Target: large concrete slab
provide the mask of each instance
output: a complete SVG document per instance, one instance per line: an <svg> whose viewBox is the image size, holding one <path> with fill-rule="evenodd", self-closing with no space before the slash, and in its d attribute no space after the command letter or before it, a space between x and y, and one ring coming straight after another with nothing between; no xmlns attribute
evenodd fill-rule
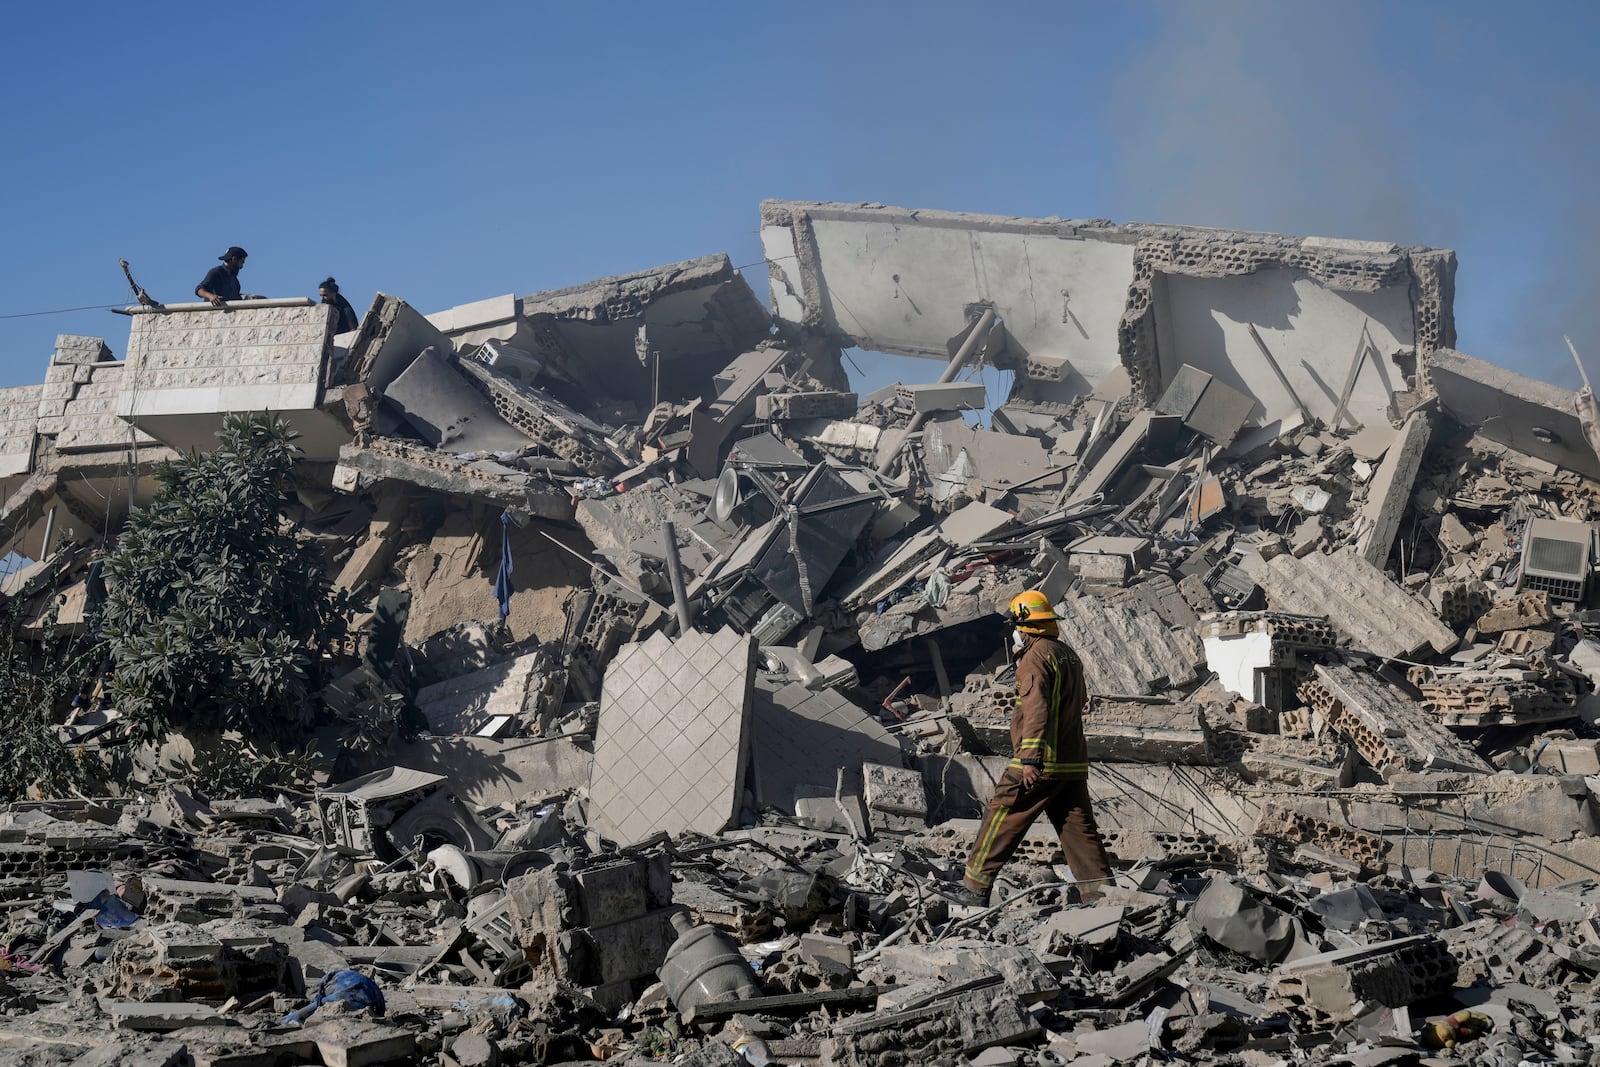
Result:
<svg viewBox="0 0 1600 1067"><path fill-rule="evenodd" d="M603 835L625 845L659 832L715 834L728 826L739 814L749 750L747 728L750 720L756 646L753 639L726 628L713 635L694 632L672 641L659 633L640 643L625 646L606 667L590 785L591 819Z"/></svg>
<svg viewBox="0 0 1600 1067"><path fill-rule="evenodd" d="M1157 287L1156 320L1164 377L1178 373L1177 359L1213 375L1216 380L1256 399L1255 420L1262 424L1289 419L1299 413L1293 397L1285 391L1247 329L1253 323L1292 388L1314 417L1331 424L1364 322L1382 361L1364 360L1347 409L1363 425L1385 421L1393 392L1406 388L1398 369L1387 359L1392 352L1411 348L1416 342L1409 288L1393 284L1371 292L1340 291L1300 271L1280 268L1227 277L1165 276Z"/></svg>
<svg viewBox="0 0 1600 1067"><path fill-rule="evenodd" d="M1197 679L1197 667L1205 661L1200 639L1191 631L1170 629L1160 617L1150 612L1136 612L1093 596L1070 594L1056 606L1061 639L1076 650L1083 662L1089 693L1107 696L1136 696L1184 686Z"/></svg>
<svg viewBox="0 0 1600 1067"><path fill-rule="evenodd" d="M451 352L455 348L447 335L401 298L379 292L361 323L360 330L350 344L348 359L342 370L343 380L360 382L381 393L397 378L423 350L432 347L442 352Z"/></svg>
<svg viewBox="0 0 1600 1067"><path fill-rule="evenodd" d="M1375 675L1340 664L1315 666L1315 676L1303 685L1299 694L1321 713L1333 729L1347 738L1373 767L1389 777L1399 772L1423 770L1456 770L1490 774L1493 770L1466 741L1444 728L1410 696Z"/></svg>
<svg viewBox="0 0 1600 1067"><path fill-rule="evenodd" d="M1018 485L1043 483L1055 468L1039 438L995 432L968 425L958 414L928 419L923 432L923 457L932 482L935 499L947 499L956 492L976 497L984 488L1007 490Z"/></svg>
<svg viewBox="0 0 1600 1067"><path fill-rule="evenodd" d="M476 452L519 451L532 443L499 416L492 404L456 368L453 359L433 347L421 352L387 387L383 398L430 446L456 454Z"/></svg>
<svg viewBox="0 0 1600 1067"><path fill-rule="evenodd" d="M1359 649L1390 658L1413 659L1418 655L1442 653L1453 649L1460 639L1430 609L1410 595L1350 547L1328 555L1314 553L1300 559L1286 553L1266 562L1257 558L1246 565L1252 578L1264 588L1272 610L1309 615L1323 615Z"/></svg>
<svg viewBox="0 0 1600 1067"><path fill-rule="evenodd" d="M537 685L542 679L542 669L549 660L540 652L534 651L477 671L422 688L416 695L415 702L436 735L474 734L497 716L507 716L519 720L530 695L530 685Z"/></svg>
<svg viewBox="0 0 1600 1067"><path fill-rule="evenodd" d="M570 495L544 478L487 460L469 461L406 441L374 437L365 446L347 445L337 451L338 462L333 475L333 487L345 492L363 491L385 481L397 481L421 488L468 497L502 507L520 510L535 518L570 520L574 512Z"/></svg>
<svg viewBox="0 0 1600 1067"><path fill-rule="evenodd" d="M607 436L606 428L584 416L538 388L524 383L511 374L475 360L459 361L455 367L491 402L497 415L526 438L543 446L592 476L604 476L626 467L628 463Z"/></svg>
<svg viewBox="0 0 1600 1067"><path fill-rule="evenodd" d="M415 769L448 777L455 795L469 805L480 808L498 804L511 805L531 793L552 794L585 786L590 780L593 755L587 748L564 738L518 738L506 740L477 737L425 737L407 742L397 742L364 755L355 765L357 772L372 772L404 760Z"/></svg>
<svg viewBox="0 0 1600 1067"><path fill-rule="evenodd" d="M897 739L874 717L836 690L811 691L796 681L782 686L757 683L752 724L751 782L757 803L795 814L798 786L833 792L839 769L845 770L845 795L858 795L862 787L860 768L864 762L899 766L901 749Z"/></svg>

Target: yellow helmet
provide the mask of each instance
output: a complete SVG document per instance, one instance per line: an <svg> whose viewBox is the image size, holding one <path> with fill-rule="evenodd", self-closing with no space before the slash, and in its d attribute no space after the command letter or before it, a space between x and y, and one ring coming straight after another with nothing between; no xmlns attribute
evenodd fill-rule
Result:
<svg viewBox="0 0 1600 1067"><path fill-rule="evenodd" d="M1057 618L1050 600L1041 590L1027 590L1014 597L1010 602L1007 614L1013 625L1020 629L1029 630L1046 629L1045 623L1053 623Z"/></svg>

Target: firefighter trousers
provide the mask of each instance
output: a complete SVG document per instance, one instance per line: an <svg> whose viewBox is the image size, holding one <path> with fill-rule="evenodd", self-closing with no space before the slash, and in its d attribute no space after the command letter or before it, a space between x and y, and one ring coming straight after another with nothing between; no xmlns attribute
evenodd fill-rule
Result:
<svg viewBox="0 0 1600 1067"><path fill-rule="evenodd" d="M1014 853L1039 815L1046 814L1057 833L1063 854L1084 899L1092 899L1111 878L1109 862L1093 814L1086 780L1040 780L1030 789L1023 789L1020 771L1009 767L1001 778L981 822L977 838L963 873L967 886L984 893L992 887L996 875Z"/></svg>

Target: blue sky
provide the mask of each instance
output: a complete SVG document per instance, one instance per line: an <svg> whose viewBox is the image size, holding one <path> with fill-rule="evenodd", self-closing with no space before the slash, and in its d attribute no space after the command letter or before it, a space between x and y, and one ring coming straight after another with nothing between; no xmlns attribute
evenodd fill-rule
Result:
<svg viewBox="0 0 1600 1067"><path fill-rule="evenodd" d="M269 10L181 5L12 5L0 65L7 161L0 168L0 316L126 301L118 256L159 300L182 300L227 244L247 247L246 291L311 296L323 275L335 274L360 310L380 288L427 310L509 292L521 294L725 250L766 295L756 231L760 199L870 200L921 208L1225 226L1455 247L1461 259L1456 305L1462 350L1565 385L1577 379L1560 339L1567 332L1600 371L1600 326L1590 258L1600 242L1596 4L1218 3L415 4L276 4ZM120 356L128 320L91 312L0 320L0 386L40 382L57 332L102 334Z"/></svg>

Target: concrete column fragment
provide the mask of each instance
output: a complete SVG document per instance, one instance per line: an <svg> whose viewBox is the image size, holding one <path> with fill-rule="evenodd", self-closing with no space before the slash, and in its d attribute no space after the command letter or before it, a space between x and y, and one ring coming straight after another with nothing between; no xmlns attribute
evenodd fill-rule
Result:
<svg viewBox="0 0 1600 1067"><path fill-rule="evenodd" d="M1428 409L1417 409L1408 416L1394 445L1389 448L1370 485L1365 503L1356 520L1356 546L1363 558L1376 567L1382 568L1386 563L1402 519L1411 499L1417 473L1433 433L1433 414Z"/></svg>

